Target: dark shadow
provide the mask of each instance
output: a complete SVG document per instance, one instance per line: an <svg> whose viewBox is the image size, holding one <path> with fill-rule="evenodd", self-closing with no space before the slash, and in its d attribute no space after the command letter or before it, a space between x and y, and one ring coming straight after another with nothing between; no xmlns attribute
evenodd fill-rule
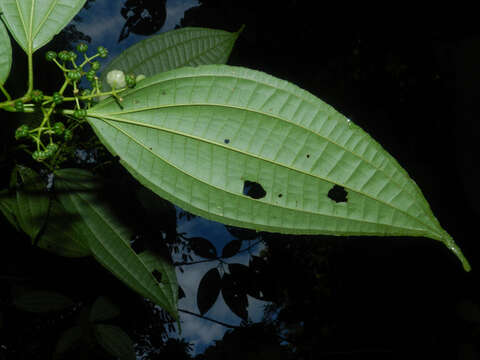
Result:
<svg viewBox="0 0 480 360"><path fill-rule="evenodd" d="M165 22L167 13L166 10L166 0L127 0L121 10L121 14L126 20L119 36L118 43L128 37L130 33L141 35L152 35L161 29Z"/></svg>

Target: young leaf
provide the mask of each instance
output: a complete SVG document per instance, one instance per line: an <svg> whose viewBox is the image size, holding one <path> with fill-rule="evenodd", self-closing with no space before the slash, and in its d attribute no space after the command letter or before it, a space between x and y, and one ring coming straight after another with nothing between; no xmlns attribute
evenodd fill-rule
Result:
<svg viewBox="0 0 480 360"><path fill-rule="evenodd" d="M102 191L101 182L89 172L78 169L63 169L56 172L55 187L59 200L64 207L72 216L76 216L75 225L94 257L106 268L122 281L143 296L148 298L170 313L174 318L178 317L176 306L176 297L172 297L169 291L158 285L157 281L149 269L141 259L132 249L129 244L132 234L129 228L125 227L113 210L100 196Z"/></svg>
<svg viewBox="0 0 480 360"><path fill-rule="evenodd" d="M194 214L230 225L265 231L295 234L364 235L389 236L422 236L441 241L458 256L467 271L471 268L452 238L439 224L418 186L396 160L365 132L321 100L294 85L257 71L220 65L207 65L194 68L183 68L146 78L134 89L124 94L121 109L114 99L108 99L89 110L89 122L104 144L139 181L162 197ZM259 184L266 192L262 198L253 198L242 193L246 182ZM346 192L341 198L332 197L331 190L336 186Z"/></svg>
<svg viewBox="0 0 480 360"><path fill-rule="evenodd" d="M18 221L22 229L33 241L43 227L47 218L50 202L50 198L47 192L45 184L38 174L31 169L23 166L17 166L18 174L21 180L21 184L17 190L17 196Z"/></svg>
<svg viewBox="0 0 480 360"><path fill-rule="evenodd" d="M131 338L120 328L116 326L110 325L106 325L102 324L100 325L95 325L95 329L94 333L97 340L100 345L111 355L122 360L135 360L136 356Z"/></svg>
<svg viewBox="0 0 480 360"><path fill-rule="evenodd" d="M227 62L234 44L241 31L232 33L226 31L203 28L190 28L188 27L163 33L141 41L130 47L110 62L102 72L102 83L106 85L106 75L110 70L118 69L128 73L142 74L148 77L163 72L186 66L193 66L205 64L223 64Z"/></svg>
<svg viewBox="0 0 480 360"><path fill-rule="evenodd" d="M5 27L2 21L0 19L0 85L3 85L7 79L9 74L12 62L12 51L9 36Z"/></svg>
<svg viewBox="0 0 480 360"><path fill-rule="evenodd" d="M18 43L24 50L28 54L32 54L39 48L46 44L68 24L72 19L82 8L87 0L0 0L0 12L2 12L2 17L10 32Z"/></svg>
<svg viewBox="0 0 480 360"><path fill-rule="evenodd" d="M205 314L215 303L217 299L221 289L222 285L222 281L219 272L217 268L213 268L206 272L200 281L197 293L197 305L199 309L201 315Z"/></svg>
<svg viewBox="0 0 480 360"><path fill-rule="evenodd" d="M43 313L55 311L60 311L64 309L73 305L73 301L69 298L61 294L52 292L44 291L29 291L19 295L14 298L13 303L17 308L25 311L37 313Z"/></svg>
<svg viewBox="0 0 480 360"><path fill-rule="evenodd" d="M94 303L90 311L89 318L90 322L99 322L109 320L114 318L118 316L120 312L119 308L114 304L108 298L104 296L99 296Z"/></svg>
<svg viewBox="0 0 480 360"><path fill-rule="evenodd" d="M81 326L73 326L62 333L59 338L56 345L55 352L55 356L59 357L66 352L79 344L83 335L83 331Z"/></svg>

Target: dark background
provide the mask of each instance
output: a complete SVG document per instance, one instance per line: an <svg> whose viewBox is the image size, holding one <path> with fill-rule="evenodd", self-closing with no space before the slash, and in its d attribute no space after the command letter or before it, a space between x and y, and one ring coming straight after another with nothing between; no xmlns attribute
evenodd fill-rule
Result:
<svg viewBox="0 0 480 360"><path fill-rule="evenodd" d="M297 84L333 106L373 136L407 171L418 184L443 227L451 234L473 266L470 273L464 272L458 260L438 241L420 238L318 238L318 244L328 244L328 266L321 268L328 280L328 293L322 297L313 292L314 281L308 275L309 266L297 258L309 259L310 254L298 251L288 254L275 248L274 237L266 236L271 251L273 282L290 294L288 301L279 296L279 304L292 309L287 322L301 324L305 332L297 345L300 350L293 358L353 359L368 356L372 358L422 358L479 359L479 312L478 270L480 262L477 237L474 230L478 216L478 125L480 42L478 26L463 13L414 8L388 9L349 8L345 3L335 7L322 3L306 1L271 1L202 0L200 6L187 10L180 25L208 27L236 32L242 24L246 25L233 50L229 64L257 69ZM2 226L1 268L9 273L35 274L52 288L79 296L79 288L92 293L86 299L95 297L106 282L115 282L91 261L59 259L30 248L24 239L14 238L5 221ZM26 316L17 313L19 328L0 329L0 336L9 333L10 345L12 334L22 334ZM124 292L120 304L134 297L117 284L110 293ZM285 238L278 240L298 246L305 239ZM8 306L9 292L4 291L2 303ZM16 354L4 359L20 359L21 348ZM12 254L24 254L12 264ZM305 252L316 247L309 242ZM128 327L133 321L126 319L123 323ZM64 272L63 276L55 278L57 271ZM53 336L58 329L54 328L47 336ZM222 358L234 357L226 351ZM5 325L9 315L4 309ZM253 331L252 342L259 339Z"/></svg>

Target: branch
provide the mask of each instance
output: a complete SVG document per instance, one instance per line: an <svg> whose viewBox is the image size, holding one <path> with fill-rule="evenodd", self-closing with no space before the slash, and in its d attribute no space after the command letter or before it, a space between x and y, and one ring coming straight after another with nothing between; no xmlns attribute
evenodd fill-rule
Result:
<svg viewBox="0 0 480 360"><path fill-rule="evenodd" d="M208 262L213 261L222 261L223 257L221 256L219 257L218 257L210 259L202 260L191 262L175 262L174 261L173 266L194 265L195 264ZM237 254L248 251L257 245L261 242L263 242L263 240L258 240L258 241L250 245L246 248L242 250L240 250Z"/></svg>

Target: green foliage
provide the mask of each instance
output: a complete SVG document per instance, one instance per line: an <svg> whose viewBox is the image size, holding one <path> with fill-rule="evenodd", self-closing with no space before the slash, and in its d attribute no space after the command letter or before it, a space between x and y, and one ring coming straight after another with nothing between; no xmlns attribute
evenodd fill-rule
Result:
<svg viewBox="0 0 480 360"><path fill-rule="evenodd" d="M105 86L106 82L105 76L108 72L114 69L121 69L127 73L132 73L141 74L148 77L163 72L179 68L185 66L194 66L208 64L226 64L234 44L241 31L234 33L227 32L222 30L217 30L201 28L183 28L153 36L137 43L123 52L114 59L106 66L102 75L102 81Z"/></svg>
<svg viewBox="0 0 480 360"><path fill-rule="evenodd" d="M2 22L0 20L0 44L2 44L0 47L0 86L4 84L9 74L12 62L12 52L10 43L10 39L6 29Z"/></svg>
<svg viewBox="0 0 480 360"><path fill-rule="evenodd" d="M331 107L307 92L289 83L259 72L241 68L215 65L192 68L187 67L155 75L143 81L134 89L123 94L122 108L112 99L104 101L88 110L88 121L104 144L139 181L162 197L197 215L231 225L265 231L299 234L424 236L441 241L457 254L467 268L465 260L449 235L442 229L417 185L389 154L366 133ZM259 197L243 195L247 183L259 183L265 196ZM334 191L346 193L344 199L331 198Z"/></svg>
<svg viewBox="0 0 480 360"><path fill-rule="evenodd" d="M30 312L39 313L43 313L55 311L59 311L72 306L74 303L71 299L61 294L53 292L43 291L26 291L14 297L13 303L15 307L22 310Z"/></svg>
<svg viewBox="0 0 480 360"><path fill-rule="evenodd" d="M152 272L152 258L138 255L131 249L129 241L132 237L131 230L123 225L116 215L114 210L101 197L102 185L98 178L92 176L89 172L78 169L63 169L56 172L55 185L59 200L71 217L78 217L73 226L77 228L80 236L98 262L100 263L122 281L143 296L149 298L171 314L174 318L178 318L176 306L177 300L177 285L173 268L164 260L158 259L154 269L158 271L169 281L158 283Z"/></svg>
<svg viewBox="0 0 480 360"><path fill-rule="evenodd" d="M256 230L293 234L308 234L428 237L442 242L459 257L468 272L470 266L451 237L440 225L419 188L402 167L370 136L330 106L297 86L257 71L224 65L241 31L234 33L213 29L186 28L157 35L132 46L108 64L101 75L96 74L101 64L95 59L108 57L108 50L100 45L92 55L84 42L75 47L79 54L66 50L46 52L46 59L63 74L63 84L54 92L33 91L33 53L52 39L85 4L85 0L0 0L0 89L3 95L0 110L13 112L41 114L36 123L19 123L12 137L21 142L17 148L31 155L40 172L23 165L15 166L9 188L0 191L0 210L15 229L28 235L34 245L65 257L92 256L126 285L163 308L177 321L178 283L170 261L150 251L136 253L130 245L132 230L102 195L103 181L86 170L64 168L65 155L80 148L77 136L88 123L103 144L136 179L153 192L192 213L230 225ZM221 291L226 303L240 318L247 319L247 293L228 286L232 282L245 283L247 268L243 265L230 263L228 272L222 278L217 269L212 269L202 281L197 302L202 315L212 306ZM6 27L28 56L28 86L24 95L13 99L3 86L9 74L12 62L10 39ZM136 358L131 340L119 327L95 323L90 330L104 349L114 356L124 359ZM16 305L25 309L44 309L41 304L62 304L57 295L36 293L16 300ZM112 318L119 312L101 297L90 310L91 323ZM74 327L64 333L57 346L60 355L84 337L83 328ZM203 238L192 238L189 245L196 254L209 259L217 259L216 248ZM221 256L228 258L240 252L241 240L226 245ZM257 287L244 285L250 296L260 296ZM83 75L90 83L90 89L78 89ZM48 190L41 173L46 173L54 180ZM107 82L112 87L105 91Z"/></svg>
<svg viewBox="0 0 480 360"><path fill-rule="evenodd" d="M86 0L46 0L41 2L33 0L0 0L0 10L2 13L2 18L13 36L17 42L24 50L27 54L31 54L35 51L49 42L59 31L63 29L85 4Z"/></svg>

